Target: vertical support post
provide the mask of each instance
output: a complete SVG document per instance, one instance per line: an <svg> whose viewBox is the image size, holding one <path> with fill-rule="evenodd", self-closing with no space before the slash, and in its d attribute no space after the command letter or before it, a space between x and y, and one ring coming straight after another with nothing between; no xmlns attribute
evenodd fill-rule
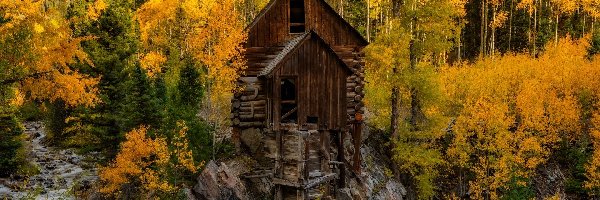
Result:
<svg viewBox="0 0 600 200"><path fill-rule="evenodd" d="M232 139L235 146L235 150L236 154L240 154L241 152L241 143L240 136L241 138L240 132L240 128L238 127L233 127L232 130Z"/></svg>
<svg viewBox="0 0 600 200"><path fill-rule="evenodd" d="M346 171L345 162L345 154L344 147L345 131L342 130L338 132L338 142L337 140L338 148L338 161L344 163L344 164L339 165L339 172L340 172L339 176L339 180L338 184L340 188L344 188L345 186L345 178L346 174L345 169Z"/></svg>
<svg viewBox="0 0 600 200"><path fill-rule="evenodd" d="M353 140L354 146L353 165L353 169L356 174L360 174L361 168L361 156L360 150L362 138L362 122L360 121L356 121L354 125Z"/></svg>
<svg viewBox="0 0 600 200"><path fill-rule="evenodd" d="M281 160L283 152L282 145L283 144L282 137L282 131L277 130L279 131L275 131L276 133L276 143L277 147L276 148L275 165L273 170L274 172L274 177L278 178L282 178L282 164ZM278 200L283 199L282 189L282 185L276 185L275 197L274 199Z"/></svg>
<svg viewBox="0 0 600 200"><path fill-rule="evenodd" d="M353 169L356 174L359 175L361 171L361 157L360 150L362 139L362 132L363 118L362 114L361 114L357 112L355 115L355 119L353 135L354 148L353 163Z"/></svg>

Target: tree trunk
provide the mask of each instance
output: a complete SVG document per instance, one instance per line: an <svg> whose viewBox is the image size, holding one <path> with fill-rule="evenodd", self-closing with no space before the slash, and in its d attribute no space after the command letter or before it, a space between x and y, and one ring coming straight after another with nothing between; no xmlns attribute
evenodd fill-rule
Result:
<svg viewBox="0 0 600 200"><path fill-rule="evenodd" d="M344 7L343 0L340 0L339 5L339 12L341 17L344 18Z"/></svg>
<svg viewBox="0 0 600 200"><path fill-rule="evenodd" d="M399 134L398 126L399 120L399 90L398 86L393 86L392 90L391 99L391 134L393 139L397 138ZM394 73L396 73L397 69L395 68L393 69Z"/></svg>
<svg viewBox="0 0 600 200"><path fill-rule="evenodd" d="M391 127L391 134L393 139L397 138L399 135L399 129L398 125L399 121L399 100L400 96L399 91L399 87L395 84L392 89L391 100ZM400 15L399 9L400 7L400 1L398 0L393 0L392 3L392 16L397 17ZM398 70L396 66L394 66L393 71L394 75L396 75L397 71ZM412 25L411 27L411 35L412 33Z"/></svg>
<svg viewBox="0 0 600 200"><path fill-rule="evenodd" d="M488 14L488 0L484 0L484 37L484 54L487 55L488 55L489 48L488 43L487 44L489 38L488 37L488 29L489 25Z"/></svg>
<svg viewBox="0 0 600 200"><path fill-rule="evenodd" d="M367 41L370 42L370 0L367 0L367 14L366 18L367 22L366 25L366 29Z"/></svg>
<svg viewBox="0 0 600 200"><path fill-rule="evenodd" d="M484 57L485 45L484 33L485 19L485 0L482 0L481 3L481 18L480 35L480 57Z"/></svg>
<svg viewBox="0 0 600 200"><path fill-rule="evenodd" d="M490 46L490 50L492 58L493 58L495 51L495 33L496 29L495 25L493 26L492 27L491 33ZM494 23L496 20L496 12L497 6L493 5L492 14Z"/></svg>
<svg viewBox="0 0 600 200"><path fill-rule="evenodd" d="M583 15L583 19L582 34L582 38L585 34L586 20L586 18L585 13L581 14Z"/></svg>
<svg viewBox="0 0 600 200"><path fill-rule="evenodd" d="M537 45L536 47L537 33L537 11L538 1L536 0L534 4L534 17L533 32L532 45L533 43L532 49L533 47L533 56L536 56L536 51Z"/></svg>
<svg viewBox="0 0 600 200"><path fill-rule="evenodd" d="M513 14L514 4L514 0L511 0L510 10L509 27L509 32L508 47L508 51L512 51L511 47L512 37L512 26Z"/></svg>
<svg viewBox="0 0 600 200"><path fill-rule="evenodd" d="M558 44L558 27L559 19L559 15L556 15L556 19L555 30L555 46L559 45Z"/></svg>
<svg viewBox="0 0 600 200"><path fill-rule="evenodd" d="M592 39L595 34L595 31L594 26L596 22L596 17L594 17L592 23L591 27L591 31Z"/></svg>
<svg viewBox="0 0 600 200"><path fill-rule="evenodd" d="M417 123L421 114L420 101L418 96L418 90L417 89L413 87L411 90L410 94L411 96L411 107L410 112L411 114L410 119L411 129L414 131L418 131Z"/></svg>
<svg viewBox="0 0 600 200"><path fill-rule="evenodd" d="M410 90L410 98L411 102L410 117L411 130L418 130L417 125L417 121L420 115L421 115L420 102L417 88L411 85ZM411 40L409 44L410 70L416 70L417 60L418 59L417 54L417 50L415 44L418 34L414 31L411 25L411 36L412 34ZM413 17L413 26L416 26L417 17Z"/></svg>

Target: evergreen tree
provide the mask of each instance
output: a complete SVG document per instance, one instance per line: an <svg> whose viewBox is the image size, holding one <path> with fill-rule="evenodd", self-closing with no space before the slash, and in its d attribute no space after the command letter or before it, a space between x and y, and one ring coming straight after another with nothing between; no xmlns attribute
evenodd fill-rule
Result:
<svg viewBox="0 0 600 200"><path fill-rule="evenodd" d="M94 39L83 42L83 48L93 62L93 66L80 63L74 66L88 74L100 78L98 86L100 98L102 102L93 108L78 108L70 115L69 126L71 134L67 135L77 140L86 140L77 142L90 149L96 149L115 150L119 142L123 139L122 134L133 128L128 121L128 113L120 112L126 99L127 90L126 83L129 78L128 73L134 69L137 61L137 54L139 47L139 32L134 19L134 14L136 3L132 1L112 1L96 20L74 20L73 27L75 34L81 36L93 36ZM86 4L73 3L69 9L69 17L77 18L87 13ZM79 137L85 133L96 138L92 140ZM65 121L66 117L62 118L50 119L54 121Z"/></svg>
<svg viewBox="0 0 600 200"><path fill-rule="evenodd" d="M190 106L196 111L198 107L203 94L202 86L200 80L200 74L192 62L186 61L184 66L180 73L180 80L178 84L178 88L180 95L180 104Z"/></svg>
<svg viewBox="0 0 600 200"><path fill-rule="evenodd" d="M18 121L14 115L0 115L0 177L6 177L15 172L23 161L18 159L20 158L17 155L18 151L22 146L21 142L20 137L23 132L21 125Z"/></svg>
<svg viewBox="0 0 600 200"><path fill-rule="evenodd" d="M130 130L141 125L148 125L154 128L159 128L161 125L163 113L159 103L162 98L156 96L156 92L150 80L140 66L136 66L130 75L130 79L126 83L126 87L125 91L127 92L124 102L120 110L120 114L124 117L121 120L122 130Z"/></svg>

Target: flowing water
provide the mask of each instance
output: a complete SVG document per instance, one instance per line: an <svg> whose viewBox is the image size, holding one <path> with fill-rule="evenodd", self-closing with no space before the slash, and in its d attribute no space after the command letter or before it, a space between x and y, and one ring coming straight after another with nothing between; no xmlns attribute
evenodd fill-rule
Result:
<svg viewBox="0 0 600 200"><path fill-rule="evenodd" d="M76 154L74 150L68 149L60 149L46 146L43 142L46 136L43 123L39 122L25 122L25 133L28 137L27 142L29 154L28 160L39 168L40 173L30 177L13 177L6 179L0 179L0 199L75 199L73 194L80 188L90 187L97 178L97 170L94 164L85 161L98 156L95 152L84 156Z"/></svg>

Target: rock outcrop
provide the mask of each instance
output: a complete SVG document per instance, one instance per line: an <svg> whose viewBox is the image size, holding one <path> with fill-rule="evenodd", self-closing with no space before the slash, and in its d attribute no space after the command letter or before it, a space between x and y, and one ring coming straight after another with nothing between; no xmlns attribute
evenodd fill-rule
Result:
<svg viewBox="0 0 600 200"><path fill-rule="evenodd" d="M260 170L255 169L250 158L240 158L219 162L210 161L197 179L199 183L194 187L193 192L197 199L272 199L273 195L271 179L266 171L259 174L248 174L252 171L255 172ZM389 159L383 159L387 156L374 149L382 145L368 142L363 144L360 150L362 158L362 170L359 174L351 173L347 173L346 180L346 187L338 189L336 193L337 199L344 200L360 200L364 199L385 200L402 200L407 192L403 185L395 178L388 173L392 167ZM362 133L367 133L363 138L369 138L368 130Z"/></svg>

